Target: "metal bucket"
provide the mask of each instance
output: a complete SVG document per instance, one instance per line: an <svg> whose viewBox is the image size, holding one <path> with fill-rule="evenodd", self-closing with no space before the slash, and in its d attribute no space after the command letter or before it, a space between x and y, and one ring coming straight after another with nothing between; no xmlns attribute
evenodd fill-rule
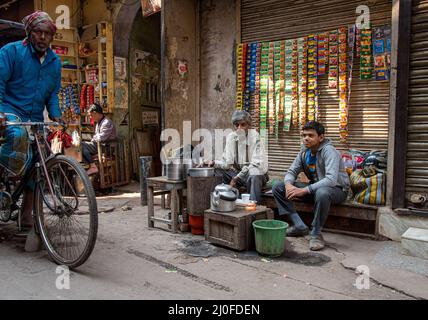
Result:
<svg viewBox="0 0 428 320"><path fill-rule="evenodd" d="M166 165L166 175L168 180L179 181L185 180L184 179L184 166L180 158L173 158L169 159Z"/></svg>

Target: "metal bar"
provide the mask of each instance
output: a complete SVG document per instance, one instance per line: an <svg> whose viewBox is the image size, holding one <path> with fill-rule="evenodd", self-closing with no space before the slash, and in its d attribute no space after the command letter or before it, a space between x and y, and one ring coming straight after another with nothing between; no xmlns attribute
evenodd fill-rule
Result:
<svg viewBox="0 0 428 320"><path fill-rule="evenodd" d="M390 123L389 128L388 172L387 187L387 205L393 209L405 206L406 156L407 142L408 95L410 52L411 26L411 0L394 0L392 12L392 35L391 40L392 44L391 65L391 75L390 88L391 96L389 116Z"/></svg>
<svg viewBox="0 0 428 320"><path fill-rule="evenodd" d="M41 148L37 135L35 135L35 139L39 155L41 162L40 160L40 165L41 165L45 174L45 178L48 184L49 189L52 196L53 202L56 210L57 206L57 205L54 192L53 193L53 188L49 177L45 163L45 160L41 151Z"/></svg>
<svg viewBox="0 0 428 320"><path fill-rule="evenodd" d="M6 124L6 126L44 126L62 126L62 125L56 122L11 122L7 121Z"/></svg>

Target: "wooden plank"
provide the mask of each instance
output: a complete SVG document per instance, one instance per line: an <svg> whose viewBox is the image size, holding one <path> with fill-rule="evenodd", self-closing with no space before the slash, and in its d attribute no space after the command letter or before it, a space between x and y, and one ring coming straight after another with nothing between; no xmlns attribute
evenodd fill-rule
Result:
<svg viewBox="0 0 428 320"><path fill-rule="evenodd" d="M362 205L356 204L345 203L338 205L332 205L330 209L330 215L348 218L366 220L372 221L376 221L377 217L377 213L378 207L374 206ZM313 203L294 202L295 207L297 211L306 212L313 212ZM277 205L273 197L265 197L265 195L262 199L265 205L270 208L277 208Z"/></svg>
<svg viewBox="0 0 428 320"><path fill-rule="evenodd" d="M151 221L155 222L153 221L156 221L168 224L169 225L173 224L172 223L172 221L170 220L156 217L152 217L151 220Z"/></svg>

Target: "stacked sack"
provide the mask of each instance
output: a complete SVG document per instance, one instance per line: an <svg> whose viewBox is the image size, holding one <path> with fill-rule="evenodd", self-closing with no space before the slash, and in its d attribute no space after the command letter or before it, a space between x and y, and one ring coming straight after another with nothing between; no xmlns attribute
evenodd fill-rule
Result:
<svg viewBox="0 0 428 320"><path fill-rule="evenodd" d="M373 151L366 153L356 150L350 150L350 156L346 154L342 157L345 163L347 170L350 175L350 181L352 194L351 195L352 200L358 203L374 205L385 205L386 191L387 151ZM348 169L352 166L352 172Z"/></svg>

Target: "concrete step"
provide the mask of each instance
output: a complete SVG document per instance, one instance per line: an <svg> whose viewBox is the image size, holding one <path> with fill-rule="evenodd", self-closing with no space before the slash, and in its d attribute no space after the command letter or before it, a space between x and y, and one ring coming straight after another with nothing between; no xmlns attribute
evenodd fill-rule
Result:
<svg viewBox="0 0 428 320"><path fill-rule="evenodd" d="M409 228L402 236L401 242L404 254L414 256L425 259L428 259L428 229L413 228Z"/></svg>

